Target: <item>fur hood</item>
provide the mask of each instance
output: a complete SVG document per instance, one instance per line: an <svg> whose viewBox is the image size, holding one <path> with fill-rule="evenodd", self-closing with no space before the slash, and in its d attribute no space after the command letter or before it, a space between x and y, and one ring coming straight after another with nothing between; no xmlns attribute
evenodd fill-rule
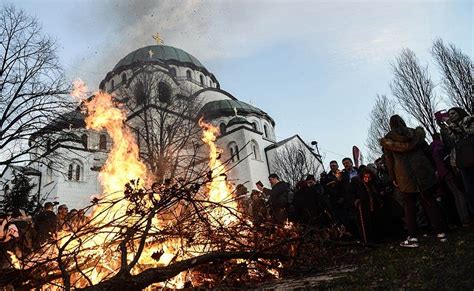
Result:
<svg viewBox="0 0 474 291"><path fill-rule="evenodd" d="M407 127L402 127L390 131L384 138L380 139L380 145L386 150L397 152L405 152L410 151L416 148L421 145L425 142L426 135L425 131L422 127L418 127L414 129Z"/></svg>

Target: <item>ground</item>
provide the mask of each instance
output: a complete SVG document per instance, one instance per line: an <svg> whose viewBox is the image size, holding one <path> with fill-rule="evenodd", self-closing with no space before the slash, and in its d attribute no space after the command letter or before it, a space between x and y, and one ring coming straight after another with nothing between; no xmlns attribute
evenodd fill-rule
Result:
<svg viewBox="0 0 474 291"><path fill-rule="evenodd" d="M272 288L284 290L299 288L339 289L382 288L403 288L436 290L440 289L473 290L474 286L474 229L458 229L450 232L448 242L444 243L439 242L432 236L420 237L420 247L411 249L399 247L399 241L393 241L379 244L372 248L368 248L360 246L339 246L341 253L335 260L324 259L323 263L316 266L308 267L308 272L298 276L294 275L276 282L261 284L258 288Z"/></svg>

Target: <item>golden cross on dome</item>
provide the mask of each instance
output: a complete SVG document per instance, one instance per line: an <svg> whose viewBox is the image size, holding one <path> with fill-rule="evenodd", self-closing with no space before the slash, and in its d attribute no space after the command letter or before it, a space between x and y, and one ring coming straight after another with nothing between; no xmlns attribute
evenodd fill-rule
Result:
<svg viewBox="0 0 474 291"><path fill-rule="evenodd" d="M150 49L148 52L150 60L153 56L154 52Z"/></svg>
<svg viewBox="0 0 474 291"><path fill-rule="evenodd" d="M238 117L238 113L237 108L233 107L233 109L236 117L237 115Z"/></svg>
<svg viewBox="0 0 474 291"><path fill-rule="evenodd" d="M154 40L155 40L158 45L165 43L163 41L163 40L159 34L160 33L156 33L156 34L152 36Z"/></svg>

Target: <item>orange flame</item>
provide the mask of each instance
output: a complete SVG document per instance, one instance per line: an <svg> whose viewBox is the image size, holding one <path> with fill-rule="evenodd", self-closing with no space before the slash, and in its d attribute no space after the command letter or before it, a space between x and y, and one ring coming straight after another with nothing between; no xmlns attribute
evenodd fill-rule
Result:
<svg viewBox="0 0 474 291"><path fill-rule="evenodd" d="M237 203L233 198L232 186L226 181L226 171L224 166L219 159L222 152L222 150L218 149L215 143L217 137L220 133L218 128L209 123L206 123L202 118L199 120L199 124L203 131L202 141L208 145L210 150L209 157L209 164L212 174L212 181L207 185L209 192L209 201L220 204L223 206L215 208L212 214L212 217L225 225L235 222L237 219L236 215Z"/></svg>
<svg viewBox="0 0 474 291"><path fill-rule="evenodd" d="M85 121L88 129L102 130L105 129L112 139L112 147L107 160L100 174L99 178L104 188L104 193L113 193L120 192L116 195L123 195L124 185L131 180L139 178L145 179L147 174L145 164L139 160L139 150L132 133L129 128L125 125L126 115L125 111L118 108L111 95L105 92L98 92L91 100L85 103L87 109L88 115Z"/></svg>

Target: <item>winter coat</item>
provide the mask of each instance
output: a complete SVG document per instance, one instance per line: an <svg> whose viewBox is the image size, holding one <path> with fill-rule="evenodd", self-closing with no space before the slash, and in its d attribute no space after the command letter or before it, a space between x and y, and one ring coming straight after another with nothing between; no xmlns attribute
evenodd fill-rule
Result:
<svg viewBox="0 0 474 291"><path fill-rule="evenodd" d="M344 208L349 210L354 208L355 194L355 190L356 192L355 185L351 182L353 181L355 177L351 179L349 173L345 170L342 171L341 185L341 189L343 194L344 202ZM359 174L360 174L358 168L354 167L353 169L357 172L357 178Z"/></svg>
<svg viewBox="0 0 474 291"><path fill-rule="evenodd" d="M264 192L268 197L269 195L269 202L271 209L275 210L276 209L284 209L288 207L288 196L290 189L290 187L288 183L281 181L280 181L272 187L272 190L264 188Z"/></svg>
<svg viewBox="0 0 474 291"><path fill-rule="evenodd" d="M385 151L385 158L387 170L390 176L398 185L401 192L414 193L427 190L436 185L436 177L430 149L425 140L425 133L423 129L419 127L416 130L408 127L403 127L392 130L380 141Z"/></svg>
<svg viewBox="0 0 474 291"><path fill-rule="evenodd" d="M450 155L448 151L447 153L444 145L442 141L438 139L439 140L433 140L433 141L430 145L430 146L432 153L433 158L435 163L437 175L439 179L443 179L449 172L445 158Z"/></svg>

